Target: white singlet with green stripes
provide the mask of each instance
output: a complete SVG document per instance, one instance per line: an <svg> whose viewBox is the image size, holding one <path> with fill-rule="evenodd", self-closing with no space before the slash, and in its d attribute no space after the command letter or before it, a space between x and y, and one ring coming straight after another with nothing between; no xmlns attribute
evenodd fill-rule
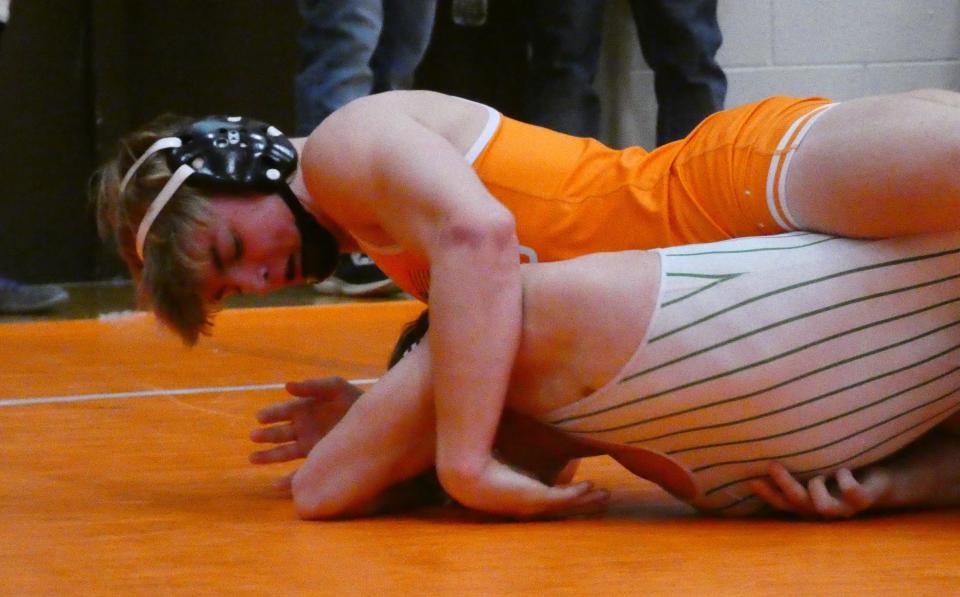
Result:
<svg viewBox="0 0 960 597"><path fill-rule="evenodd" d="M617 377L598 392L550 414L547 421L565 432L593 440L645 448L667 456L690 476L698 491L692 505L729 514L746 514L762 506L749 490L748 481L763 477L770 461L780 461L801 478L872 463L905 446L960 408L960 232L874 241L842 239L807 233L782 234L661 250L662 272L659 301L643 343Z"/></svg>

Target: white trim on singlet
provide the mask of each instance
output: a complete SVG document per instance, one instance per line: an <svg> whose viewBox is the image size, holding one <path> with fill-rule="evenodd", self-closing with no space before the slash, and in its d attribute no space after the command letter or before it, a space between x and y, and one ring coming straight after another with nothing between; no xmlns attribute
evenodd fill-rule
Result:
<svg viewBox="0 0 960 597"><path fill-rule="evenodd" d="M831 103L820 107L797 118L791 125L782 137L774 153L769 167L766 188L766 198L769 211L778 225L786 230L796 230L800 228L790 211L786 195L785 185L789 166L795 151L814 123L821 115L836 104ZM798 127L802 127L799 132L795 132ZM782 209L783 217L779 214ZM779 168L782 161L783 167ZM778 168L780 171L778 180Z"/></svg>
<svg viewBox="0 0 960 597"><path fill-rule="evenodd" d="M500 113L491 107L484 104L472 102L485 108L487 112L487 121L483 129L478 137L471 146L464 156L465 160L472 165L487 146L500 125L501 117Z"/></svg>

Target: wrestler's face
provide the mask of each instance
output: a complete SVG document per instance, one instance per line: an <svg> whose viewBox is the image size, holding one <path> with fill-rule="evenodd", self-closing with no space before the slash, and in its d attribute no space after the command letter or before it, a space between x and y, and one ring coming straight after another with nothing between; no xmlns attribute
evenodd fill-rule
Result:
<svg viewBox="0 0 960 597"><path fill-rule="evenodd" d="M280 197L276 194L259 196L218 196L210 201L210 226L201 242L207 245L209 258L204 276L204 295L210 302L218 302L229 295L248 293L262 294L302 282L301 241L293 216Z"/></svg>

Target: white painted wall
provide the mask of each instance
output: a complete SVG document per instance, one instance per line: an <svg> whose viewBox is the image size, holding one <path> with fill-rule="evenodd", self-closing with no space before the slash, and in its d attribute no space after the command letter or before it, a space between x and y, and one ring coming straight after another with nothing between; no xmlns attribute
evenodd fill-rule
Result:
<svg viewBox="0 0 960 597"><path fill-rule="evenodd" d="M728 77L729 85L726 107L732 107L775 94L798 95L822 95L838 100L926 87L960 90L960 0L719 0L719 19L724 39L718 58ZM640 53L632 18L626 0L615 0L608 11L604 34L604 57L598 84L604 103L603 138L615 147L636 144L651 148L654 144L656 104L653 92L653 78Z"/></svg>

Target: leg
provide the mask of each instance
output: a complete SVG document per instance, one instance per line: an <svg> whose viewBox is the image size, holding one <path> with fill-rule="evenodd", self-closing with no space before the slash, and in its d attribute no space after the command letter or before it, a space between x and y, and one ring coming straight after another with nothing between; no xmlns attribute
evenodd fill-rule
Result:
<svg viewBox="0 0 960 597"><path fill-rule="evenodd" d="M655 74L655 88L658 104L657 143L661 144L684 137L707 116L723 108L726 91L726 78L715 57L723 39L717 21L717 0L630 0L644 58Z"/></svg>
<svg viewBox="0 0 960 597"><path fill-rule="evenodd" d="M960 229L960 177L956 174L960 159L960 94L946 91L931 90L859 99L838 104L820 117L799 146L792 161L786 182L788 206L799 227L838 235L864 237L884 237L911 233Z"/></svg>
<svg viewBox="0 0 960 597"><path fill-rule="evenodd" d="M599 97L593 86L599 62L603 13L607 3L599 0L564 0L560 2L545 0L533 0L528 6L526 21L527 36L530 42L530 72L525 95L525 117L528 122L570 134L596 138L599 134L600 106Z"/></svg>
<svg viewBox="0 0 960 597"><path fill-rule="evenodd" d="M298 4L305 24L298 38L302 56L301 68L295 79L295 91L297 126L296 135L307 135L328 115L351 100L369 94L373 86L373 75L369 64L380 36L383 19L383 8L381 0L299 0Z"/></svg>
<svg viewBox="0 0 960 597"><path fill-rule="evenodd" d="M398 10L392 1L376 0L299 0L299 6L305 25L298 38L302 55L302 67L295 79L297 134L306 136L328 115L353 99L390 88L383 86L382 80L392 81L396 76L391 69L405 72L404 77L410 77L426 48L436 0L410 0L406 5L412 21L416 16L424 33L418 37L403 29L390 37L394 43L386 43L386 18L397 21ZM341 255L334 275L316 285L316 290L323 294L358 296L388 295L398 290L387 277L362 253ZM409 56L399 51L383 51L385 45L405 48L396 40L417 46ZM387 6L391 7L391 14L385 14Z"/></svg>
<svg viewBox="0 0 960 597"><path fill-rule="evenodd" d="M374 92L408 88L412 86L414 74L429 46L436 10L436 0L384 0L384 26L380 41L370 63L374 73Z"/></svg>

